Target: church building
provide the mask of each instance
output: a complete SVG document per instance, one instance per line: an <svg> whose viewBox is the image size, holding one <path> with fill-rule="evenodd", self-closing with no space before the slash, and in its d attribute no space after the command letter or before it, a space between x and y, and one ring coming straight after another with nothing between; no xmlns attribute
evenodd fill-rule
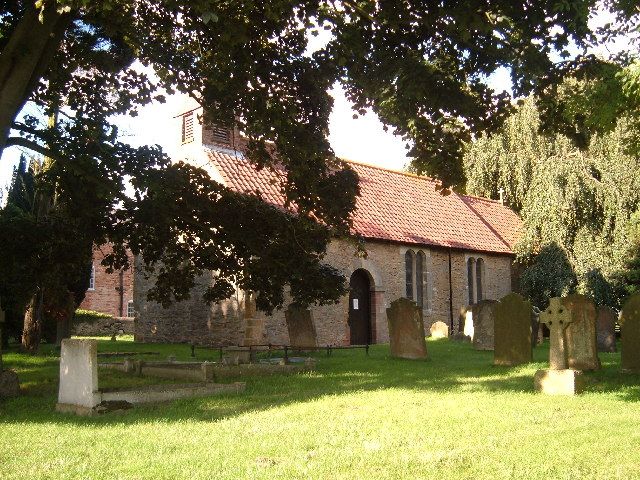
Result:
<svg viewBox="0 0 640 480"><path fill-rule="evenodd" d="M360 178L360 192L353 217L353 234L364 239L367 257L356 256L354 245L343 240L334 240L329 244L325 261L341 271L349 282L351 292L335 305L309 307L318 345L354 345L389 342L386 309L393 300L403 296L412 300L422 309L426 332L435 321L443 321L457 332L460 310L483 299L498 299L511 292L514 286L513 249L521 228L520 217L499 201L452 193L445 197L435 190L436 182L430 178L349 161ZM135 340L145 342L192 342L214 346L228 345L291 344L284 310L276 311L270 316L256 310L250 294L239 290L233 297L216 304L207 305L202 299L202 293L213 277L211 273L200 278L189 300L176 303L167 309L145 298L153 280L137 272L134 277ZM257 171L243 155L239 146L242 140L236 132L213 127L204 129L198 120L198 107L193 105L174 118L176 138L180 145L176 158L206 169L213 179L236 191L249 194L258 190L263 198L276 204L281 199L276 174L266 169Z"/></svg>

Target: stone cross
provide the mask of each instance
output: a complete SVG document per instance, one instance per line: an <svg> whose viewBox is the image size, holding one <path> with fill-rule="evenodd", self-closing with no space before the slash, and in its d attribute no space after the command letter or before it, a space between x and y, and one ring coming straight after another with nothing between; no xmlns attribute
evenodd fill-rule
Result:
<svg viewBox="0 0 640 480"><path fill-rule="evenodd" d="M571 311L563 305L560 298L556 297L551 299L548 307L539 316L540 322L546 324L550 331L550 352L549 357L550 369L555 370L562 370L567 369L567 352L565 338L565 330L569 324L573 321Z"/></svg>

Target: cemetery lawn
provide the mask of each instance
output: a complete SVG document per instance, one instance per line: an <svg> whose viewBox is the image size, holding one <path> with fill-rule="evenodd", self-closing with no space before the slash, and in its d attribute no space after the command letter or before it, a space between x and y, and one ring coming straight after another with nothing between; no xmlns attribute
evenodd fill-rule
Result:
<svg viewBox="0 0 640 480"><path fill-rule="evenodd" d="M576 397L552 397L533 393L533 373L544 366L548 351L544 345L535 350L535 363L515 368L491 366L493 353L474 351L470 345L440 340L428 342L430 361L391 360L388 345L373 346L367 358L363 350L337 351L330 357L318 352L318 371L301 375L246 378L247 388L244 394L175 401L171 403L142 406L123 412L88 418L54 412L57 392L58 360L53 350L44 346L42 355L33 357L11 352L5 356L6 366L17 370L22 382L22 397L0 402L0 479L78 478L89 479L170 479L307 478L482 479L531 478L539 479L640 478L640 375L619 375L620 354L600 354L604 370L588 375L588 392ZM153 351L187 360L191 351L187 345L142 345L127 341L99 341L99 351ZM100 370L100 387L109 387L158 382ZM217 358L217 352L198 349L197 358Z"/></svg>

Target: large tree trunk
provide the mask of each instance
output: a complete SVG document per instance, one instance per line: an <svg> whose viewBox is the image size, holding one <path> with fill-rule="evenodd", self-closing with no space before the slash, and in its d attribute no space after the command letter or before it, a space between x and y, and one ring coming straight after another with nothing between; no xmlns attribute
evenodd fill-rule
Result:
<svg viewBox="0 0 640 480"><path fill-rule="evenodd" d="M40 288L33 296L28 306L24 319L24 324L22 338L22 346L24 350L30 353L37 353L41 341L42 329L43 305L43 294Z"/></svg>
<svg viewBox="0 0 640 480"><path fill-rule="evenodd" d="M62 14L57 11L57 2L53 0L47 0L42 11L36 9L33 1L26 1L25 13L11 34L8 42L0 54L0 156L5 147L12 123L24 105L40 79L45 72L59 46L65 31L71 20L71 15L67 13Z"/></svg>
<svg viewBox="0 0 640 480"><path fill-rule="evenodd" d="M58 316L56 336L56 346L60 346L63 339L70 338L72 321L75 310L75 302L73 293L69 291L68 299L66 303Z"/></svg>

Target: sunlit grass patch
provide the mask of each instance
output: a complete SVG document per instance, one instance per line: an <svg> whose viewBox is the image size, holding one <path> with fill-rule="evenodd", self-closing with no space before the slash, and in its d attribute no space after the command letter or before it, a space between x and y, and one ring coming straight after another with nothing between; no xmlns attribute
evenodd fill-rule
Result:
<svg viewBox="0 0 640 480"><path fill-rule="evenodd" d="M585 395L569 398L543 396L533 393L533 373L544 365L549 351L545 345L536 349L533 363L512 368L492 366L492 352L477 352L468 344L440 340L428 342L429 361L409 361L389 358L388 346L372 346L368 356L362 351L317 352L318 366L315 372L289 376L248 377L245 394L182 400L170 403L140 406L121 414L82 418L55 413L58 360L56 350L47 346L41 356L31 357L11 351L4 360L18 371L25 387L23 397L0 403L0 479L13 478L283 478L640 478L640 436L637 432L640 392L638 376L618 374L620 354L602 354L603 370L586 374L590 381ZM179 360L191 360L190 345L143 345L129 341L100 339L99 351L158 352L162 361L172 354ZM112 387L159 381L100 369L100 384ZM196 349L196 359L216 359L217 350Z"/></svg>

